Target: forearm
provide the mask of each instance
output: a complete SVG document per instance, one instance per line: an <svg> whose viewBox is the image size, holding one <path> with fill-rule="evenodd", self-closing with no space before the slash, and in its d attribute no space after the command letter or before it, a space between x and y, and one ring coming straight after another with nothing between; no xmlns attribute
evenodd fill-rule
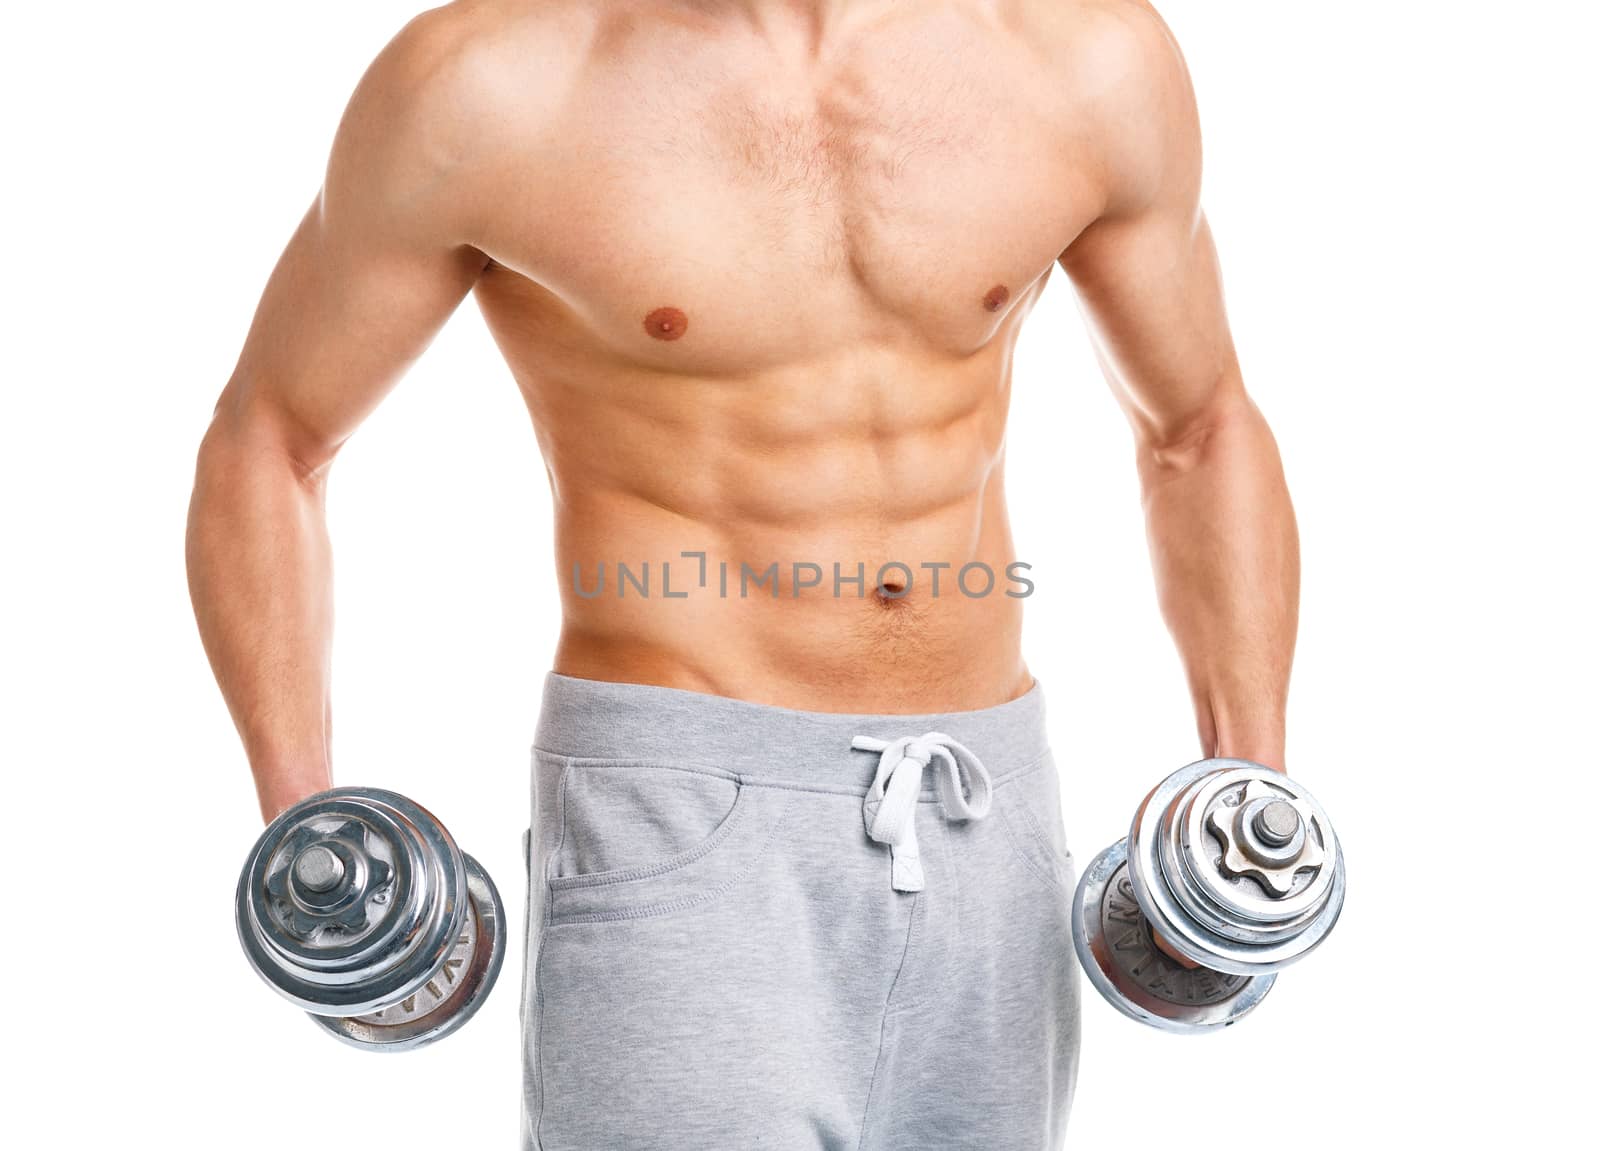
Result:
<svg viewBox="0 0 1600 1151"><path fill-rule="evenodd" d="M322 480L308 475L263 423L231 416L223 408L206 436L199 455L187 535L187 560L191 596L203 643L249 759L263 816L268 819L300 798L329 787L329 662L332 622L331 557L325 522Z"/></svg>
<svg viewBox="0 0 1600 1151"><path fill-rule="evenodd" d="M1242 392L1216 405L1170 441L1140 443L1139 460L1150 546L1162 611L1182 658L1195 707L1203 754L1247 758L1283 770L1285 766L1285 710L1297 625L1299 578L1298 540L1293 511L1274 439L1264 419Z"/></svg>

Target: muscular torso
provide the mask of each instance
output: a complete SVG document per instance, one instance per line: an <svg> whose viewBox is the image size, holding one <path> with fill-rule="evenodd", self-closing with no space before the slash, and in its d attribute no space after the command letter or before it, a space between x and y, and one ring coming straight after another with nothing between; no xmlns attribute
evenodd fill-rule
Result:
<svg viewBox="0 0 1600 1151"><path fill-rule="evenodd" d="M460 0L417 17L377 56L345 109L321 191L277 263L200 452L188 540L197 619L255 770L266 816L327 785L332 584L324 480L339 450L472 292L526 400L553 491L563 624L554 667L575 676L666 685L806 710L905 713L979 708L1027 690L1019 627L1029 578L1006 523L1003 450L1016 337L1055 263L1070 276L1105 374L1132 430L1162 611L1183 654L1207 751L1279 763L1297 580L1295 526L1270 432L1244 390L1226 321L1216 258L1199 204L1201 147L1191 84L1170 33L1146 0Z"/></svg>
<svg viewBox="0 0 1600 1151"><path fill-rule="evenodd" d="M557 66L569 70L559 107L508 115L491 131L494 196L474 244L491 258L474 292L531 412L552 485L563 623L555 670L578 676L655 683L814 710L923 711L984 706L1018 695L1030 682L1020 652L1021 595L1004 498L1004 440L1014 341L1055 260L1095 211L1085 163L1063 118L1059 70L1045 71L1018 10L977 3L870 5L829 32L819 54L784 60L750 23L661 4L572 6L563 16L585 45ZM510 28L477 63L506 107L515 108L519 68L549 67L535 24ZM756 583L778 564L777 584Z"/></svg>

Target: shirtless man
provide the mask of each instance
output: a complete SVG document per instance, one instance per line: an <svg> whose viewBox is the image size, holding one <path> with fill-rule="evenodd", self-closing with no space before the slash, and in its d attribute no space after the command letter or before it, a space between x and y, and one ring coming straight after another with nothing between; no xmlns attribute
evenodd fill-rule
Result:
<svg viewBox="0 0 1600 1151"><path fill-rule="evenodd" d="M338 133L323 189L280 259L200 452L188 546L193 598L207 649L247 750L265 817L329 785L330 547L322 517L326 475L338 450L471 291L525 396L552 488L563 625L536 732L528 948L524 988L525 1146L552 1148L1040 1148L1060 1145L1077 1070L1077 988L1067 921L1072 877L1039 693L1019 654L1022 606L1004 500L1003 441L1015 337L1057 262L1073 280L1134 439L1162 608L1187 668L1203 751L1283 766L1285 698L1296 622L1297 534L1272 435L1242 386L1203 215L1196 108L1178 48L1141 0L464 0L411 22L360 82Z"/></svg>

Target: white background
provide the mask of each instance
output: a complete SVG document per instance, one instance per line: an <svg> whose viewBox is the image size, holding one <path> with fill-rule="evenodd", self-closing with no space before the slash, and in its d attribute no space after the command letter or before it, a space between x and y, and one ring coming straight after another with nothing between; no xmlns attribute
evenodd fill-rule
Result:
<svg viewBox="0 0 1600 1151"><path fill-rule="evenodd" d="M1202 1040L1159 1035L1086 1000L1084 1060L1069 1146L1159 1147L1257 1130L1293 1134L1284 1147L1573 1145L1592 1089L1594 732L1597 251L1592 6L1579 4L1171 2L1163 7L1191 61L1208 139L1207 193L1247 379L1281 440L1304 539L1303 623L1291 713L1290 765L1335 815L1352 869L1346 917L1322 952L1287 975L1249 1024ZM259 828L246 766L195 636L182 569L182 535L194 451L273 261L314 192L339 111L366 62L413 11L404 3L282 0L272 4L35 4L8 15L4 34L6 333L0 345L5 812L5 1142L14 1147L514 1146L518 1094L517 943L485 1012L446 1044L393 1060L344 1049L267 991L241 957L231 923L234 876ZM380 782L420 797L497 876L519 921L528 742L556 625L546 489L525 413L471 302L340 459L330 500L338 562L337 769L341 782ZM1142 791L1196 750L1182 680L1153 604L1127 433L1097 374L1060 276L1036 311L1018 354L1009 468L1020 554L1037 566L1026 653L1050 692L1070 833L1081 863L1119 833Z"/></svg>

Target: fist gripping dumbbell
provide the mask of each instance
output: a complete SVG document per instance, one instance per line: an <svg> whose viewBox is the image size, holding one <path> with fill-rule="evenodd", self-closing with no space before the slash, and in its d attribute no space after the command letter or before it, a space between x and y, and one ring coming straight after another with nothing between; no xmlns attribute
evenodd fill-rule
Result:
<svg viewBox="0 0 1600 1151"><path fill-rule="evenodd" d="M1073 901L1073 936L1079 958L1094 987L1118 1010L1141 1022L1169 1031L1201 1032L1235 1023L1266 996L1279 970L1304 957L1326 937L1341 913L1346 867L1327 814L1307 791L1280 773L1241 759L1209 759L1186 766L1159 783L1136 812L1128 836L1100 853L1085 871ZM1199 966L1187 967L1168 952Z"/></svg>
<svg viewBox="0 0 1600 1151"><path fill-rule="evenodd" d="M236 921L241 942L252 965L270 985L341 1040L372 1050L400 1051L423 1046L459 1028L477 1010L497 979L505 952L505 916L500 896L481 865L460 851L439 820L407 798L387 790L345 787L314 795L280 814L262 833L244 866L237 890Z"/></svg>

